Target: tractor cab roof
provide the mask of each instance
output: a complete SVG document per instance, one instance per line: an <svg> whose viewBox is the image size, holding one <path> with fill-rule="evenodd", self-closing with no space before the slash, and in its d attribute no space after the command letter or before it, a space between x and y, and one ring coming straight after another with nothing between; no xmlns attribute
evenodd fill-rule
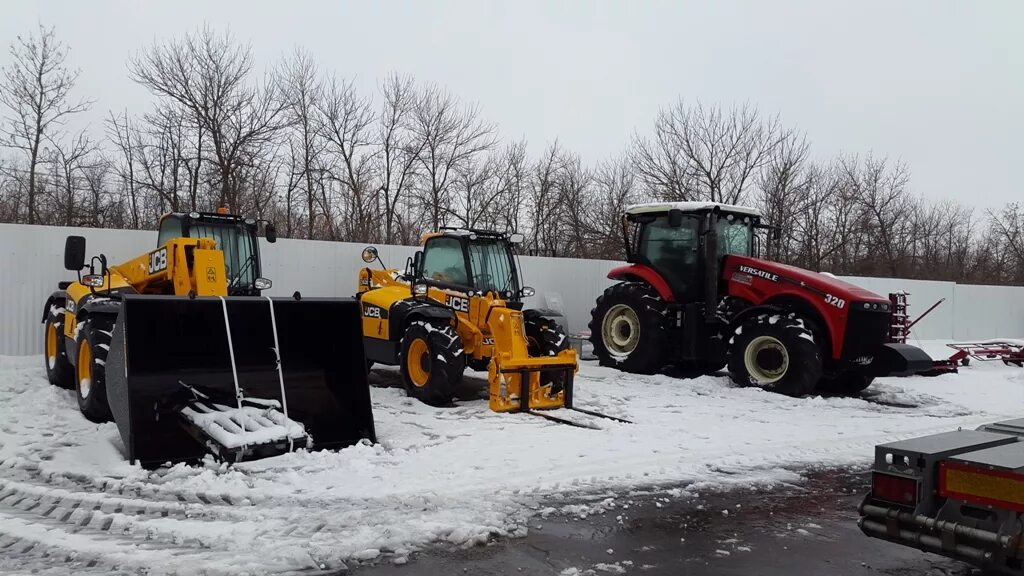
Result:
<svg viewBox="0 0 1024 576"><path fill-rule="evenodd" d="M174 217L183 220L190 220L194 221L236 223L243 222L250 225L256 225L256 220L252 218L246 218L239 215L229 214L225 212L204 212L194 211L189 213L177 212L169 212L161 216L160 221L170 217Z"/></svg>
<svg viewBox="0 0 1024 576"><path fill-rule="evenodd" d="M678 202L660 202L640 204L629 206L625 212L630 215L667 212L674 209L687 213L696 213L709 211L718 208L721 212L748 215L759 218L763 215L759 210L751 207L712 202L688 201Z"/></svg>
<svg viewBox="0 0 1024 576"><path fill-rule="evenodd" d="M502 232L491 230L470 228L452 227L440 227L437 231L424 234L422 241L424 243L431 238L443 236L473 240L480 238L494 240L501 240L510 241L511 236Z"/></svg>

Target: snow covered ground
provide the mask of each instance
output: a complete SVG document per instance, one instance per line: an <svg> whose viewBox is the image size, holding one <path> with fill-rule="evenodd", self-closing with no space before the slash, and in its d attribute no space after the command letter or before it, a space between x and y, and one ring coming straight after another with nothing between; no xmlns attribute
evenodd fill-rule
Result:
<svg viewBox="0 0 1024 576"><path fill-rule="evenodd" d="M633 376L585 362L577 379L577 405L633 420L633 425L600 420L601 431L572 428L527 415L491 414L483 397L485 374L466 373L468 387L478 384L482 398L439 410L405 397L394 371L376 369L370 377L379 444L357 446L338 452L299 453L233 467L176 467L151 473L123 462L115 425L92 425L78 414L73 393L48 386L39 357L0 357L0 571L55 573L149 569L149 573L258 573L329 570L366 559L405 562L412 551L433 543L471 545L498 536L524 534L531 514L580 513L601 509L629 489L662 485L677 496L685 483L723 485L790 480L806 466L868 464L875 443L1019 416L1024 409L1024 370L995 363L976 363L953 376L882 379L861 398L791 398L733 385L725 375L685 379L668 376ZM599 492L601 499L582 498Z"/></svg>

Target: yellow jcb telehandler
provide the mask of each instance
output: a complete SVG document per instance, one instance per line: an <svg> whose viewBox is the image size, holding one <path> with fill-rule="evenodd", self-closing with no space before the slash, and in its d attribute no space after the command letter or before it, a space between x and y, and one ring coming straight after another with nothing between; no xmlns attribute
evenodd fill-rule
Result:
<svg viewBox="0 0 1024 576"><path fill-rule="evenodd" d="M560 324L542 310L524 310L523 297L534 295L532 288L522 286L513 247L523 236L473 229L443 228L424 236L422 249L407 263L406 270L362 268L359 274L358 297L361 303L363 338L367 364L399 365L406 393L430 405L439 406L451 403L465 367L488 371L489 407L496 412L525 412L564 424L585 427L594 426L534 411L561 408L619 421L625 420L573 407L573 377L578 368L576 354ZM368 264L381 261L376 248L367 246L361 257Z"/></svg>
<svg viewBox="0 0 1024 576"><path fill-rule="evenodd" d="M78 273L77 281L62 283L46 302L43 313L46 374L51 384L75 390L82 415L96 423L115 419L129 459L150 468L167 462L194 461L209 451L222 460L237 461L263 457L299 448L335 448L375 437L360 340L358 305L353 299L260 296L272 283L261 276L256 220L222 213L195 213L166 215L161 219L156 249L123 263L109 267L105 255L92 257L86 266L84 236L68 236L65 251L65 269ZM267 242L276 241L273 225L265 223Z"/></svg>

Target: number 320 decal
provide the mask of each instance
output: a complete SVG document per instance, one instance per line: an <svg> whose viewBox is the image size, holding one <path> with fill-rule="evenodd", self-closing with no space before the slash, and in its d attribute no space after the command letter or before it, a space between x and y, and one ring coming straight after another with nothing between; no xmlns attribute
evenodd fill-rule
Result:
<svg viewBox="0 0 1024 576"><path fill-rule="evenodd" d="M840 309L844 308L846 304L845 300L834 296L830 294L826 294L825 299L826 303L834 306Z"/></svg>

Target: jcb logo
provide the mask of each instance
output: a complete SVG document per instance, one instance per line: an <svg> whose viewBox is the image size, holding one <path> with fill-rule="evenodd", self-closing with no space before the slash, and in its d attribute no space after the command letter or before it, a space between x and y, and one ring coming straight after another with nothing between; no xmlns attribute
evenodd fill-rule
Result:
<svg viewBox="0 0 1024 576"><path fill-rule="evenodd" d="M380 307L369 305L364 304L363 309L364 316L368 318L375 318L379 319L383 318L382 310Z"/></svg>
<svg viewBox="0 0 1024 576"><path fill-rule="evenodd" d="M162 248L158 250L150 253L149 264L149 274L151 274L167 269L167 248Z"/></svg>
<svg viewBox="0 0 1024 576"><path fill-rule="evenodd" d="M450 295L448 295L446 302L448 306L458 312L469 312L469 302L468 298Z"/></svg>

